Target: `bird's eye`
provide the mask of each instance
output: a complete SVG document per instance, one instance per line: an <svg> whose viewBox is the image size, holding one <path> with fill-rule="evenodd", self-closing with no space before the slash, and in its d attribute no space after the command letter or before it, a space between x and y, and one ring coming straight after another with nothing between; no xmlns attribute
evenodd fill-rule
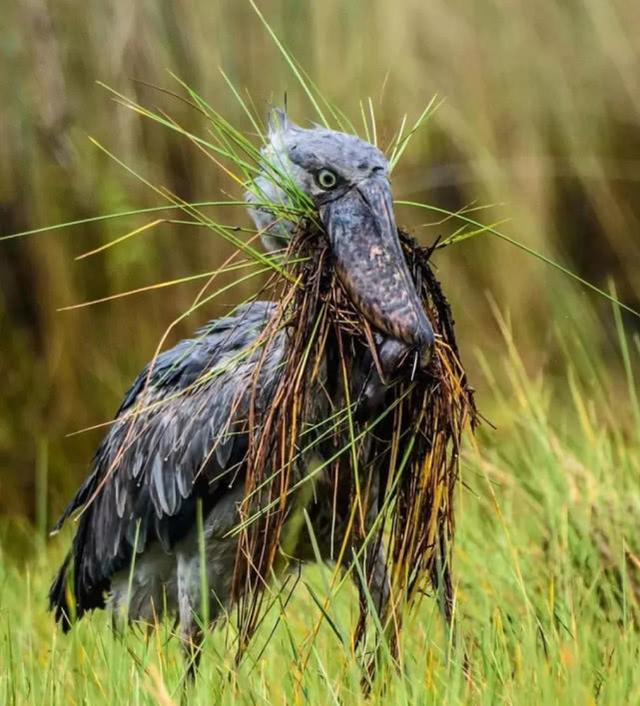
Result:
<svg viewBox="0 0 640 706"><path fill-rule="evenodd" d="M332 171L328 169L320 169L316 175L316 180L319 187L325 190L329 190L334 188L338 182L338 178L336 174Z"/></svg>

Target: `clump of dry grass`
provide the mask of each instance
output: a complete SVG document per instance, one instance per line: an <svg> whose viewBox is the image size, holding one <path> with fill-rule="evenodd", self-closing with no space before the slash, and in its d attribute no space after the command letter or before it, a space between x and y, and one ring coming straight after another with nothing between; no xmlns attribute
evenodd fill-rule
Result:
<svg viewBox="0 0 640 706"><path fill-rule="evenodd" d="M270 407L262 415L257 408L246 424L250 439L242 528L235 573L235 593L239 601L240 653L259 624L265 585L278 562L278 549L298 500L306 483L311 485L323 472L323 497L331 499L334 524L344 529L337 557L339 562L354 545L363 553L386 538L391 597L379 616L393 652L397 648L404 611L429 587L440 591L445 617L452 619L451 549L454 532L454 495L462 436L467 425L474 427L478 419L473 394L460 359L450 307L429 262L430 250L419 246L408 234L400 232L404 254L436 334L435 353L427 373L409 369L390 382L383 411L363 415L354 379L368 353L377 362L374 332L344 291L331 266L327 239L309 222L301 227L287 250L294 282L275 275L271 284L280 307L265 331L264 350L269 350L269 340L285 328L288 332L285 364ZM299 437L323 425L322 447L329 450L328 459L318 469L300 469L305 454ZM360 616L354 637L355 646L362 640L367 616L373 607L365 581L357 582L360 588ZM342 410L341 422L326 430L326 419L318 419L318 395L326 395L335 419ZM371 492L376 473L380 478L380 493Z"/></svg>

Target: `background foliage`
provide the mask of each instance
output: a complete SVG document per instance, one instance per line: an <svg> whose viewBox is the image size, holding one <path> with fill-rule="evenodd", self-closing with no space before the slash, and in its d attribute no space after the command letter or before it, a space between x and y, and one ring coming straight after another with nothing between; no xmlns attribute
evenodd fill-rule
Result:
<svg viewBox="0 0 640 706"><path fill-rule="evenodd" d="M463 454L455 564L462 640L457 651L442 632L433 601L425 601L405 637L405 677L374 694L370 703L508 704L619 704L640 702L638 619L640 612L640 469L638 388L639 321L541 262L488 234L437 252L434 258L457 317L459 341L487 423ZM444 101L405 153L394 176L395 197L455 210L469 204L492 205L472 215L487 224L509 219L500 229L515 237L640 310L640 4L634 0L484 0L348 0L263 0L258 3L279 36L330 99L359 124L361 99L372 98L381 145L389 144L405 113L413 120L435 93ZM101 432L66 434L110 419L131 379L151 356L166 326L190 305L201 283L195 281L62 312L60 308L214 269L229 255L229 246L208 230L166 223L86 259L74 258L147 223L149 217L132 216L0 241L0 703L179 703L182 665L169 623L151 641L134 634L116 640L104 615L84 622L63 641L43 609L46 586L69 538L46 540L47 528L85 471ZM206 129L198 112L149 84L176 90L169 68L241 129L252 130L218 68L251 97L259 116L287 96L291 117L304 124L315 117L307 100L248 1L240 0L18 0L3 4L0 40L0 237L55 223L161 204L160 198L88 141L90 134L139 173L190 201L238 198L241 190L186 139L121 107L97 81L169 114L197 133ZM274 645L236 673L228 655L229 631L217 631L207 642L203 673L192 702L363 704L357 662L341 640L355 623L353 594L330 603L331 625L309 598L326 589L327 571L306 572L274 636ZM455 229L428 212L398 205L398 219L427 244ZM257 289L258 282L246 282L172 330L170 343ZM242 209L216 209L215 218L231 225L248 225ZM462 646L471 659L472 679L463 674Z"/></svg>
<svg viewBox="0 0 640 706"><path fill-rule="evenodd" d="M509 217L507 231L605 288L613 276L621 299L637 309L639 297L640 63L640 5L632 0L527 3L523 0L490 0L486 3L409 0L391 4L387 0L313 3L296 0L266 0L260 4L278 34L330 99L358 120L360 99L372 97L381 144L388 144L406 112L415 117L434 93L446 100L406 153L394 180L395 196L455 209L473 202L499 205L480 215L486 223ZM186 199L216 199L223 188L238 196L239 190L185 140L117 105L96 80L149 105L161 107L192 129L201 128L198 115L186 105L140 82L176 89L167 69L173 70L240 127L250 128L218 69L250 94L260 115L287 95L291 115L302 123L314 118L309 105L248 2L232 0L154 1L96 0L19 0L4 8L4 29L0 38L0 233L7 234L49 224L158 203L158 198L87 141L89 133L143 174ZM133 374L146 362L167 322L187 306L198 282L69 312L57 312L57 308L215 267L227 253L226 245L198 230L169 224L87 260L74 261L74 257L145 222L132 218L0 242L0 369L4 371L0 425L0 512L33 516L37 467L45 463L55 510L86 467L96 435L65 439L64 434L109 418ZM474 345L487 352L501 345L489 303L492 296L510 315L527 363L549 374L560 371L550 332L556 324L576 318L590 345L612 359L610 308L549 269L498 241L482 238L442 252L436 260L458 317L462 347L471 365ZM415 229L425 243L450 230L447 224ZM399 207L399 221L417 228L427 217ZM222 214L229 223L247 223L243 213ZM187 321L176 335L190 332L198 321ZM247 295L242 286L228 299Z"/></svg>

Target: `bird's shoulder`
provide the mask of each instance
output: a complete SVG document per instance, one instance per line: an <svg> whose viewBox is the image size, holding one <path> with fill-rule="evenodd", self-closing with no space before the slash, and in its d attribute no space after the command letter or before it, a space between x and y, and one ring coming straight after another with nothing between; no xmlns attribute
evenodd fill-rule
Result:
<svg viewBox="0 0 640 706"><path fill-rule="evenodd" d="M239 374L250 375L254 361L243 353L261 333L276 309L274 302L255 301L238 307L229 315L209 322L198 330L193 338L183 340L158 356L142 370L126 394L113 422L94 455L90 474L60 518L54 529L59 529L70 514L88 503L93 505L83 520L93 526L84 557L93 563L91 573L96 576L100 560L114 559L116 565L128 554L135 538L141 548L152 535L167 549L183 535L193 521L196 498L202 497L207 505L225 487L240 480L238 472L246 453L246 441L241 430L246 411L247 388ZM229 371L219 364L237 355L238 361ZM225 371L215 377L208 373L217 366Z"/></svg>
<svg viewBox="0 0 640 706"><path fill-rule="evenodd" d="M268 301L254 301L237 307L229 315L211 320L197 330L192 338L183 339L171 348L159 354L144 367L125 394L124 398L116 414L116 418L129 410L136 401L143 390L150 390L160 395L166 392L184 390L194 385L210 369L238 352L249 348L254 340L258 337L275 311L276 305Z"/></svg>

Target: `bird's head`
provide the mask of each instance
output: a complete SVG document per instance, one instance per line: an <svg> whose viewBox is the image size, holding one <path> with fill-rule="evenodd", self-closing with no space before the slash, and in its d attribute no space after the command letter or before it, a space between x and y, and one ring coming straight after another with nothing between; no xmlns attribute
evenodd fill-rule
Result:
<svg viewBox="0 0 640 706"><path fill-rule="evenodd" d="M416 350L422 367L428 365L434 340L433 330L409 272L399 240L393 207L389 177L389 164L383 153L373 145L355 136L320 127L304 129L290 122L282 111L273 111L269 126L269 140L263 151L265 161L279 171L312 201L328 236L337 274L354 303L374 328ZM268 170L256 177L252 188L246 195L254 221L261 231L264 245L270 250L283 247L295 226L262 204L275 203L285 207L290 204L287 187Z"/></svg>

